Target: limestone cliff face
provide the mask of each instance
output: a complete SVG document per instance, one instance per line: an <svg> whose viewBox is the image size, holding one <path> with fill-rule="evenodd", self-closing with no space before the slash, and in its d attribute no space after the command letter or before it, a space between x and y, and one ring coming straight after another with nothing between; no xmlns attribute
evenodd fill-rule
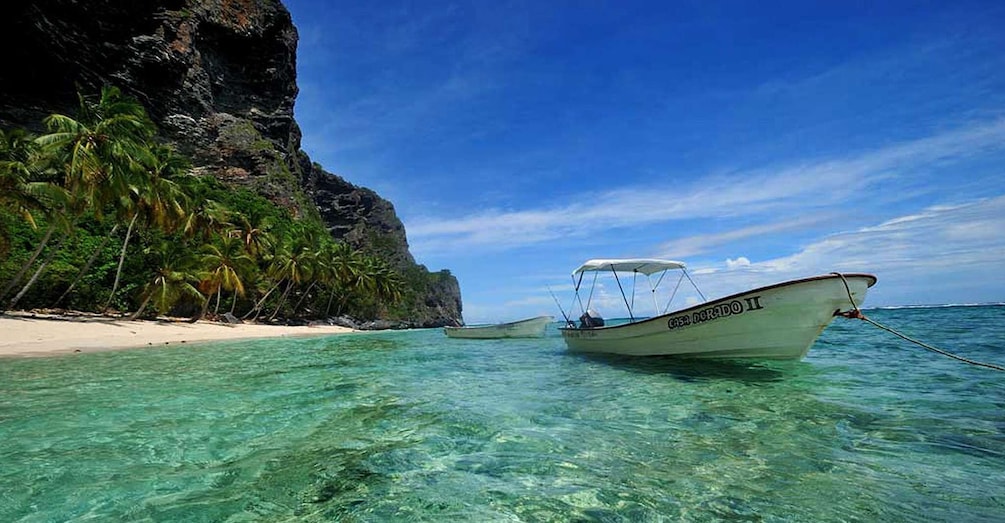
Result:
<svg viewBox="0 0 1005 523"><path fill-rule="evenodd" d="M197 172L253 189L296 214L320 215L335 238L343 239L358 248L379 247L402 270L420 269L409 252L405 231L391 204L369 189L357 187L314 164L300 149L301 133L292 113L297 93L296 74L297 33L287 9L277 0L37 0L30 2L4 2L0 9L0 45L5 51L0 68L0 127L24 127L38 131L43 117L55 112L74 114L78 92L95 93L105 84L115 85L144 103L166 140L190 157ZM410 324L428 327L455 323L461 316L459 287L454 277L430 277L435 283Z"/></svg>

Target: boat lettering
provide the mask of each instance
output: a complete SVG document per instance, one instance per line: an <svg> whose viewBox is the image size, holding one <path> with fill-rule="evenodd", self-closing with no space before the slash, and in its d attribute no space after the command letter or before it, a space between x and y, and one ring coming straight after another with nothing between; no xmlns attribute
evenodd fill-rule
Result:
<svg viewBox="0 0 1005 523"><path fill-rule="evenodd" d="M668 328L671 330L678 328L687 326L691 324L690 318L687 314L683 316L669 318L668 323Z"/></svg>
<svg viewBox="0 0 1005 523"><path fill-rule="evenodd" d="M747 305L747 310L758 310L764 308L759 302L760 296L756 296L744 299Z"/></svg>
<svg viewBox="0 0 1005 523"><path fill-rule="evenodd" d="M763 307L759 302L760 296L750 298L745 298L747 305L746 309L743 302L738 300L722 303L694 312L689 315L676 316L668 319L668 329L672 330L713 320L718 318L741 314L746 311L763 309Z"/></svg>

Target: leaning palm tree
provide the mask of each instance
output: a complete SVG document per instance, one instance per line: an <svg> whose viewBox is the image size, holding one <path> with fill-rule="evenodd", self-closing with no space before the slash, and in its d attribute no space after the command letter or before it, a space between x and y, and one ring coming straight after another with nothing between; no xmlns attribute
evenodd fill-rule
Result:
<svg viewBox="0 0 1005 523"><path fill-rule="evenodd" d="M175 179L181 186L186 197L183 202L185 214L178 227L186 238L199 238L204 242L210 241L221 233L233 229L233 212L223 204L213 199L210 189L205 185L202 178L198 176L184 176Z"/></svg>
<svg viewBox="0 0 1005 523"><path fill-rule="evenodd" d="M327 282L330 292L325 311L327 317L330 313L332 304L337 294L340 295L339 304L336 315L341 313L353 290L365 275L362 254L354 250L346 242L339 242L332 245L324 254L331 271L331 279Z"/></svg>
<svg viewBox="0 0 1005 523"><path fill-rule="evenodd" d="M240 239L230 235L222 235L217 243L205 245L201 261L205 274L200 283L200 289L211 299L215 293L216 303L214 314L218 314L222 292L224 290L234 293L231 309L232 314L238 297L245 294L244 277L250 272L253 261L251 257L246 254L243 244ZM205 316L208 308L209 299L207 299L200 314L200 319Z"/></svg>
<svg viewBox="0 0 1005 523"><path fill-rule="evenodd" d="M346 272L352 269L346 265L354 259L352 249L343 242L336 242L327 237L322 237L317 239L319 243L313 250L310 257L310 284L303 293L299 301L293 306L292 310L295 315L300 307L311 295L311 291L318 287L322 289L321 293L323 294L326 286L330 292L325 314L328 314L335 289L339 288Z"/></svg>
<svg viewBox="0 0 1005 523"><path fill-rule="evenodd" d="M80 281L88 272L107 245L120 227L120 223L115 223L109 231L104 237L96 249L94 249L84 266L80 268L75 278L62 294L57 299L52 305L52 308L56 308L74 289Z"/></svg>
<svg viewBox="0 0 1005 523"><path fill-rule="evenodd" d="M185 216L180 227L187 238L200 238L205 241L233 226L230 221L230 210L224 205L214 200L204 199L196 195L190 195L185 211Z"/></svg>
<svg viewBox="0 0 1005 523"><path fill-rule="evenodd" d="M126 181L125 192L121 193L118 208L123 218L129 217L129 224L123 241L113 286L103 310L109 309L118 288L130 238L138 219L142 218L145 225L159 227L165 230L169 230L182 220L185 214L182 204L183 195L182 188L171 179L184 173L188 168L187 161L178 155L168 146L154 146L142 154L134 165L129 177Z"/></svg>
<svg viewBox="0 0 1005 523"><path fill-rule="evenodd" d="M57 253L63 241L73 230L74 225L67 215L59 211L58 202L65 202L64 208L73 208L73 201L68 193L61 191L52 191L52 206L45 209L46 217L50 224L38 246L28 260L8 283L0 294L0 296L5 296L17 285L48 245L50 239L55 232L61 230L66 234L60 235L56 246L49 249L49 253L21 289L10 301L7 305L6 309L13 309L19 301L35 283Z"/></svg>
<svg viewBox="0 0 1005 523"><path fill-rule="evenodd" d="M284 282L286 286L270 319L274 319L284 304L292 289L306 279L310 278L318 240L312 230L296 225L293 230L288 232L289 241L280 245L273 244L271 251L264 256L268 264L265 273L266 278L272 282L263 295L243 317L245 319L254 315L252 319L257 319L266 301Z"/></svg>
<svg viewBox="0 0 1005 523"><path fill-rule="evenodd" d="M54 246L50 249L48 254L44 260L22 288L10 301L7 306L8 309L13 309L20 300L35 283L54 258L65 240L65 236L60 236Z"/></svg>
<svg viewBox="0 0 1005 523"><path fill-rule="evenodd" d="M42 203L31 184L35 168L32 163L37 154L37 147L32 136L23 129L14 129L7 131L0 129L0 207L9 210L22 217L33 229L37 227L32 212L42 207Z"/></svg>
<svg viewBox="0 0 1005 523"><path fill-rule="evenodd" d="M128 190L127 182L138 158L142 156L155 130L142 105L113 87L104 87L98 101L92 101L82 95L78 95L79 105L77 119L59 114L50 115L44 122L50 132L37 138L36 142L52 168L57 171L67 196L59 214L35 251L40 253L45 247L58 223L62 224L70 235L82 213L89 211L100 218L106 205ZM48 263L43 262L34 275L10 303L10 308L27 292ZM25 267L34 264L34 256Z"/></svg>
<svg viewBox="0 0 1005 523"><path fill-rule="evenodd" d="M90 210L99 215L103 212L104 206L129 190L128 183L133 177L133 168L147 152L149 142L154 136L155 128L141 104L112 87L104 87L97 102L80 95L77 118L59 114L52 114L44 120L49 132L37 139L38 144L62 163L63 186L73 194L90 203Z"/></svg>
<svg viewBox="0 0 1005 523"><path fill-rule="evenodd" d="M372 287L375 297L380 301L387 303L395 303L401 300L405 286L405 281L403 277L383 260L377 258L373 258L373 283Z"/></svg>
<svg viewBox="0 0 1005 523"><path fill-rule="evenodd" d="M142 301L136 312L130 316L131 320L139 318L151 302L160 314L166 314L180 301L189 300L202 305L206 299L195 286L200 281L200 273L198 269L197 260L189 251L188 246L175 242L166 241L153 248L147 248L148 253L157 252L158 260L155 270L141 292Z"/></svg>
<svg viewBox="0 0 1005 523"><path fill-rule="evenodd" d="M54 213L65 200L66 194L60 187L42 179L39 149L32 136L25 131L16 129L8 131L0 130L0 208L19 216L34 229L38 227L33 212ZM49 239L60 224L59 219L48 219L49 225L37 248L15 276L9 280L0 293L0 297L7 295L21 280L43 251ZM8 240L8 231L0 229L0 242L5 244Z"/></svg>
<svg viewBox="0 0 1005 523"><path fill-rule="evenodd" d="M404 279L382 259L374 256L363 256L362 265L362 273L355 283L353 291L360 299L362 303L368 304L378 307L378 313L386 310L386 306L400 300L404 286Z"/></svg>
<svg viewBox="0 0 1005 523"><path fill-rule="evenodd" d="M270 232L271 224L269 218L262 213L254 210L247 213L234 213L235 222L236 228L231 231L232 235L240 239L249 255L254 257L258 257L267 250L272 240Z"/></svg>
<svg viewBox="0 0 1005 523"><path fill-rule="evenodd" d="M314 268L313 264L316 254L312 246L312 237L298 237L293 243L274 264L272 272L287 283L286 287L273 313L269 318L270 322L276 317L285 303L292 289L311 277Z"/></svg>

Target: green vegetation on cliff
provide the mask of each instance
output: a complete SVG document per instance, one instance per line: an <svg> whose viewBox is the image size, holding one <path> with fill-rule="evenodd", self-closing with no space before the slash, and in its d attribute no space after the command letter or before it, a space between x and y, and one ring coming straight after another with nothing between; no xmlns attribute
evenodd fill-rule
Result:
<svg viewBox="0 0 1005 523"><path fill-rule="evenodd" d="M81 97L76 116L53 114L43 121L48 132L35 137L20 129L0 129L0 308L67 308L99 312L108 310L131 311L135 317L157 313L202 316L227 312L262 319L311 319L348 314L358 319L401 319L408 310L402 297L414 298L426 282L412 281L415 275L402 275L376 253L364 253L334 240L315 212L296 216L249 189L228 185L211 176L192 176L187 159L155 141L156 131L143 106L109 86L96 98Z"/></svg>

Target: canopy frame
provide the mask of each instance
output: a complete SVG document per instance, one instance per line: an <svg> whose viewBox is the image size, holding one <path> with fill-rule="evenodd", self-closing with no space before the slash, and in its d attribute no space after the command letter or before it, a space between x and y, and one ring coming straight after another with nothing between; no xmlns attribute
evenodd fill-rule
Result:
<svg viewBox="0 0 1005 523"><path fill-rule="evenodd" d="M635 322L634 305L638 273L644 274L649 285L656 315L666 314L679 288L681 282L685 276L704 301L707 299L687 272L686 265L682 262L670 260L639 258L637 259L592 259L585 262L572 273L575 296L575 300L580 304L581 313L585 313L589 310L596 285L597 278L601 272L611 272L614 277L628 311L631 322ZM673 293L668 300L665 307L661 312L656 293L657 289L669 270L680 270L682 273L676 284ZM580 295L584 275L588 272L593 272L594 276L589 295L585 307ZM630 302L618 274L619 273L633 273L632 297ZM654 285L651 276L656 273L661 273Z"/></svg>

